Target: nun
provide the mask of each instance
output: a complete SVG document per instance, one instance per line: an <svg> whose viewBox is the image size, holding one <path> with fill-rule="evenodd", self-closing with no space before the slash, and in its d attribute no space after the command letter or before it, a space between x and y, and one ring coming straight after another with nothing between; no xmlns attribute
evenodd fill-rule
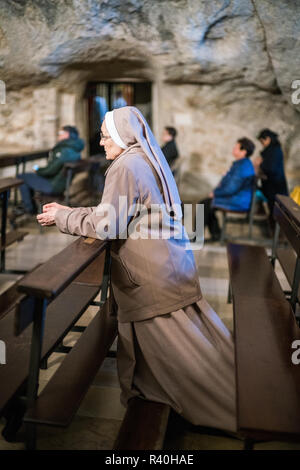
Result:
<svg viewBox="0 0 300 470"><path fill-rule="evenodd" d="M101 129L100 144L104 146L106 158L112 162L106 172L105 186L100 204L96 207L86 207L72 208L55 203L43 205L43 213L37 216L38 222L44 226L56 224L62 233L110 240L111 252L111 290L117 306L118 326L117 364L121 390L121 402L126 406L131 398L137 396L144 399L168 404L179 414L193 424L236 432L234 345L232 335L202 295L193 253L185 230L181 222L181 202L174 178L167 162L144 117L136 107L128 106L106 113Z"/></svg>

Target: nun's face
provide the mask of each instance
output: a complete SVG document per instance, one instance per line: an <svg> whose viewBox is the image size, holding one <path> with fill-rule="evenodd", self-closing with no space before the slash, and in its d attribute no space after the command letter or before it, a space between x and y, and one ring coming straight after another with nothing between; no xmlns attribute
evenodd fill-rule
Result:
<svg viewBox="0 0 300 470"><path fill-rule="evenodd" d="M108 160L113 160L121 154L124 150L116 144L110 136L107 130L105 123L105 121L103 121L103 123L101 127L101 132L100 145L104 146L107 161Z"/></svg>

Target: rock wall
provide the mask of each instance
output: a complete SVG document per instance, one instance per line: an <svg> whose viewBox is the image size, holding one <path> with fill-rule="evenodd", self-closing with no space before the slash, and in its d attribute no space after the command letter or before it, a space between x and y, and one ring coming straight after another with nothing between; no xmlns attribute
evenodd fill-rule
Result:
<svg viewBox="0 0 300 470"><path fill-rule="evenodd" d="M184 197L198 199L214 186L231 161L231 149L236 139L244 135L254 138L262 127L270 127L279 133L284 148L290 187L300 182L300 137L300 105L292 102L292 83L299 78L300 57L297 53L300 34L300 3L289 0L278 1L264 0L103 0L2 0L0 4L0 79L5 81L7 89L6 104L0 106L0 135L2 151L19 147L34 148L53 145L58 127L69 122L78 125L83 136L87 133L85 93L85 84L90 80L141 79L153 82L153 125L158 138L164 125L173 125L179 129L178 142L182 159L180 188ZM257 153L261 146L257 142Z"/></svg>

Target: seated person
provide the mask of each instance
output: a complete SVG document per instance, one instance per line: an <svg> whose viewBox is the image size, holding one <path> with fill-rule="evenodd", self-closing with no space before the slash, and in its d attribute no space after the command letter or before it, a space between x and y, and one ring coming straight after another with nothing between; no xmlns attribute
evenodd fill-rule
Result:
<svg viewBox="0 0 300 470"><path fill-rule="evenodd" d="M64 168L65 163L80 160L81 156L80 153L84 147L84 141L80 138L76 127L70 126L64 126L58 133L58 142L50 152L50 159L46 167L36 169L35 172L22 174L18 176L23 182L20 189L25 212L32 214L36 213L36 209L33 198L34 191L39 191L45 194L54 195L60 195L64 193L66 186L66 176Z"/></svg>
<svg viewBox="0 0 300 470"><path fill-rule="evenodd" d="M175 140L177 133L176 129L173 127L165 127L163 132L162 139L164 143L164 144L161 148L162 151L171 169L173 165L178 157L178 152ZM173 170L173 174L174 176L174 172Z"/></svg>
<svg viewBox="0 0 300 470"><path fill-rule="evenodd" d="M209 196L209 197L199 202L204 205L204 223L209 229L212 241L216 241L220 239L221 232L215 210L219 208L234 211L246 211L250 210L254 186L255 171L252 163L249 158L252 154L255 148L254 142L245 137L238 140L233 148L232 153L235 159L229 171L225 174L216 188Z"/></svg>

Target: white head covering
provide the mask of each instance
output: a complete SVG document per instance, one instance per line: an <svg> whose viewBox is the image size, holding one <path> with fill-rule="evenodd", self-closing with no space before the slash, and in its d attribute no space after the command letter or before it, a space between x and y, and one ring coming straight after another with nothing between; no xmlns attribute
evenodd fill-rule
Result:
<svg viewBox="0 0 300 470"><path fill-rule="evenodd" d="M110 111L105 114L105 123L108 131L111 137L117 145L123 149L127 149L128 147L122 140L118 132L114 122L113 111Z"/></svg>
<svg viewBox="0 0 300 470"><path fill-rule="evenodd" d="M137 108L130 106L126 106L106 113L105 118L105 124L110 135L114 142L122 148L127 151L132 147L138 152L139 145L154 167L158 175L162 185L165 203L175 212L176 218L181 218L181 202L176 183L168 163L143 115Z"/></svg>

